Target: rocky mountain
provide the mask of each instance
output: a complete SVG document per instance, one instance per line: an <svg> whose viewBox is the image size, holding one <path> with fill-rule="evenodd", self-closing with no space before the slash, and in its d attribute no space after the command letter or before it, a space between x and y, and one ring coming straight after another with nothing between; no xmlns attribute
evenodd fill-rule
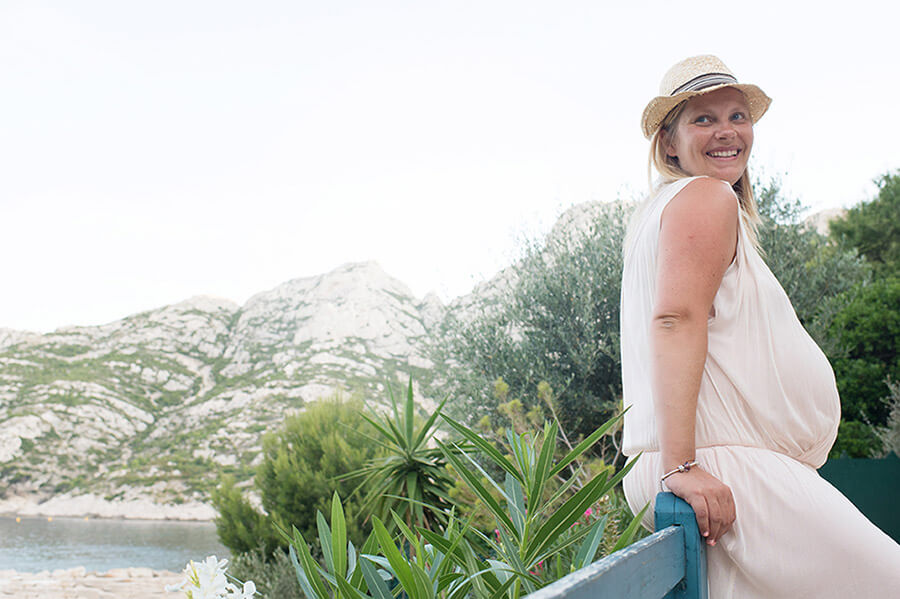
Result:
<svg viewBox="0 0 900 599"><path fill-rule="evenodd" d="M23 495L40 498L90 494L110 502L146 500L162 504L204 499L217 471L225 470L245 478L258 460L262 433L279 425L286 413L334 392L361 393L371 402L386 398L385 381L397 381L400 388L411 374L418 380L428 375L430 365L422 353L428 329L443 316L444 307L435 295L417 301L406 286L386 274L376 263L347 264L324 275L293 280L251 298L242 306L217 298L199 297L99 326L66 328L44 335L0 329L0 500Z"/></svg>

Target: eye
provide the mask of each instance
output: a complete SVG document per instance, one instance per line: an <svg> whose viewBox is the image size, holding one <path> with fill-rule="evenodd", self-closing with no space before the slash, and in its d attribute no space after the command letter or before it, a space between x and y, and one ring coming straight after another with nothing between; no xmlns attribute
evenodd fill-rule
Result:
<svg viewBox="0 0 900 599"><path fill-rule="evenodd" d="M734 121L743 121L747 119L747 115L743 112L739 111L734 113L731 116L731 120Z"/></svg>
<svg viewBox="0 0 900 599"><path fill-rule="evenodd" d="M697 117L696 117L693 122L697 124L706 124L711 122L711 118L707 115L701 115Z"/></svg>

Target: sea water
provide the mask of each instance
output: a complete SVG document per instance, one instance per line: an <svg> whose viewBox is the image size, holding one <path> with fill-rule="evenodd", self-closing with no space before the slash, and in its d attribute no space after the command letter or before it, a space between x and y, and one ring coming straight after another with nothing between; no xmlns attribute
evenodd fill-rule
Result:
<svg viewBox="0 0 900 599"><path fill-rule="evenodd" d="M167 521L20 517L0 516L0 570L12 569L21 572L38 572L44 570L67 569L83 566L88 571L104 572L116 568L143 567L159 570L181 571L189 560L199 561L210 555L228 559L231 553L218 541L214 523Z"/></svg>

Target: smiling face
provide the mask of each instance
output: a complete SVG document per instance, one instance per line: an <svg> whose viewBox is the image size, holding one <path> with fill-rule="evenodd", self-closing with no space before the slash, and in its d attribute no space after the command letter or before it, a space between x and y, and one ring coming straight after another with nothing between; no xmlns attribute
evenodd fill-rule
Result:
<svg viewBox="0 0 900 599"><path fill-rule="evenodd" d="M687 102L682 113L666 135L665 146L667 155L677 159L679 167L692 176L706 175L726 181L733 185L739 180L746 169L753 141L753 130L748 107L743 94L735 88L724 88L694 97Z"/></svg>

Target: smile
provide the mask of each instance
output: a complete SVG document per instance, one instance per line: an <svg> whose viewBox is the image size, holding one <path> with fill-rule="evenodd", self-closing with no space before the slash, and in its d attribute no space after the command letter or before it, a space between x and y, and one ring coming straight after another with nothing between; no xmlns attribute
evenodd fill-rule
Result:
<svg viewBox="0 0 900 599"><path fill-rule="evenodd" d="M729 158L736 157L740 153L740 149L732 149L730 150L724 150L707 152L707 156L708 155L715 158Z"/></svg>

